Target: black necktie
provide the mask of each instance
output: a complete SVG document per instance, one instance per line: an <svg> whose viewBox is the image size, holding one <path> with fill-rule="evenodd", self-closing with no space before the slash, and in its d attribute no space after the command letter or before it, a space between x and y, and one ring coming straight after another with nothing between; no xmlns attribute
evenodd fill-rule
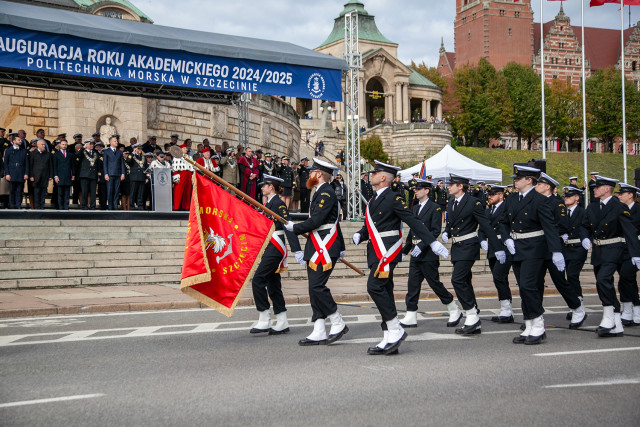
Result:
<svg viewBox="0 0 640 427"><path fill-rule="evenodd" d="M491 215L493 215L495 211L495 207L496 209L495 205L492 205L490 212Z"/></svg>
<svg viewBox="0 0 640 427"><path fill-rule="evenodd" d="M521 202L523 199L523 194L519 194L519 201Z"/></svg>
<svg viewBox="0 0 640 427"><path fill-rule="evenodd" d="M601 200L600 205L600 209L601 211L604 207L605 205Z"/></svg>
<svg viewBox="0 0 640 427"><path fill-rule="evenodd" d="M453 205L452 211L455 211L458 205L458 200L455 200L455 201Z"/></svg>

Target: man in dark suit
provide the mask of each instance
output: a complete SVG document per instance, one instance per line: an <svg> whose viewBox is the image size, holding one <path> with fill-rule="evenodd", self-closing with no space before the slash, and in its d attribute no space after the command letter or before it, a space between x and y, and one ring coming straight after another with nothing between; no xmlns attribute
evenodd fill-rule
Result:
<svg viewBox="0 0 640 427"><path fill-rule="evenodd" d="M145 173L147 166L142 151L142 144L138 143L133 145L133 154L127 155L126 161L130 168L129 178L130 184L130 199L129 208L132 209L144 210L144 203L143 199L144 185L149 176Z"/></svg>
<svg viewBox="0 0 640 427"><path fill-rule="evenodd" d="M63 210L68 210L70 197L71 187L75 178L74 163L74 156L67 151L67 141L63 139L60 143L60 149L54 153L52 159L54 180L58 188L58 209Z"/></svg>
<svg viewBox="0 0 640 427"><path fill-rule="evenodd" d="M411 259L409 268L408 289L406 300L407 311L401 323L401 327L417 327L417 317L418 303L422 281L426 279L427 283L439 298L442 303L447 306L449 317L447 326L452 327L457 325L462 317L462 313L459 309L452 294L447 290L439 279L439 260L437 255L421 240L410 229L403 251L402 259L411 252ZM412 210L428 229L436 240L440 234L442 226L441 219L441 207L434 202L430 200L430 194L433 189L431 182L417 178L413 178L414 184L412 188L416 200Z"/></svg>
<svg viewBox="0 0 640 427"><path fill-rule="evenodd" d="M489 220L491 226L496 233L500 244L496 247L489 244L482 230L479 231L480 244L482 249L487 252L487 257L495 286L497 290L500 304L500 312L498 316L493 316L491 320L498 323L514 323L512 308L512 297L509 285L509 274L512 263L512 254L506 253L504 245L501 240L500 229L500 224L504 219L506 212L506 205L504 201L504 192L506 187L489 183L487 187L487 198L489 206L487 213ZM506 262L502 264L498 262L495 253L497 251L505 251L506 255Z"/></svg>
<svg viewBox="0 0 640 427"><path fill-rule="evenodd" d="M623 257L624 261L617 270L619 278L618 288L622 305L621 318L623 326L640 326L640 297L638 293L637 274L638 269L633 263L628 248L625 246ZM615 194L623 204L628 206L632 222L636 229L636 233L640 236L640 206L636 201L636 197L640 192L640 188L628 184L620 183L620 189Z"/></svg>
<svg viewBox="0 0 640 427"><path fill-rule="evenodd" d="M564 241L563 253L566 264L566 275L568 283L574 290L582 301L582 295L583 297L580 280L580 275L587 257L588 251L582 247L580 236L584 233L581 231L585 210L580 203L584 200L584 191L576 186L569 186L563 188L564 200L568 221L567 240ZM572 312L568 315L570 321L571 320Z"/></svg>
<svg viewBox="0 0 640 427"><path fill-rule="evenodd" d="M94 142L93 138L88 138L84 143L84 149L76 153L75 160L76 177L80 180L81 186L81 206L83 210L96 210L96 193L98 174L102 166L99 159L99 154L94 149Z"/></svg>
<svg viewBox="0 0 640 427"><path fill-rule="evenodd" d="M466 313L466 319L463 327L455 330L456 334L469 335L481 333L481 322L478 316L477 303L471 280L472 276L471 270L476 260L480 259L480 241L478 237L478 227L493 247L499 248L500 244L496 233L489 223L484 205L477 199L469 194L469 179L451 173L448 185L451 202L448 207L445 230L442 236L443 242L447 243L451 237L452 244L451 251L453 267L451 282L455 290L457 297ZM504 264L506 260L506 254L504 250L497 250L495 255L499 263Z"/></svg>
<svg viewBox="0 0 640 427"><path fill-rule="evenodd" d="M44 209L44 204L47 193L47 189L49 182L53 176L53 168L51 154L46 151L46 141L38 138L36 150L30 152L29 159L30 182L32 183L34 192L35 209Z"/></svg>
<svg viewBox="0 0 640 427"><path fill-rule="evenodd" d="M398 167L375 161L375 166L370 176L371 185L376 192L366 208L365 224L360 231L354 234L353 239L354 244L358 245L361 240L369 240L367 247L367 262L371 272L367 282L367 290L379 311L382 319L383 340L376 346L368 349L368 354L374 355L395 353L402 342L407 336L398 319L393 290L393 272L397 263L401 259L402 239L402 221L410 227L417 239L422 240L435 254L445 257L449 255L445 247L436 240L433 235L417 216L413 214L406 203L405 197L389 188L400 170Z"/></svg>
<svg viewBox="0 0 640 427"><path fill-rule="evenodd" d="M10 183L9 206L10 209L20 209L21 207L24 188L24 182L29 178L29 166L27 150L22 148L23 142L21 138L17 135L12 135L11 139L13 146L5 150L4 157L4 167L5 179Z"/></svg>
<svg viewBox="0 0 640 427"><path fill-rule="evenodd" d="M631 217L631 213L628 207L611 194L618 180L596 175L594 189L594 199L587 207L583 222L583 236L582 245L588 250L591 246L589 238L593 239L593 248L591 258L591 263L594 267L597 291L603 306L603 315L602 320L596 331L599 337L623 337L623 326L621 320L620 303L617 297L614 284L614 272L620 268L624 261L625 243L632 263L637 269L640 262L640 241Z"/></svg>
<svg viewBox="0 0 640 427"><path fill-rule="evenodd" d="M540 284L543 279L545 259L548 253L552 252L552 262L560 272L565 269L565 264L557 228L551 208L546 197L535 191L534 186L540 178L540 169L524 166L514 165L514 187L518 191L506 199L506 214L501 225L501 237L505 245L513 256L513 269L520 292L525 328L521 334L513 339L513 343L530 345L539 344L546 339L543 315L543 294Z"/></svg>
<svg viewBox="0 0 640 427"><path fill-rule="evenodd" d="M118 140L116 136L112 136L109 140L110 147L103 149L103 170L104 176L107 186L107 202L108 210L116 210L117 208L119 189L121 181L125 179L125 169L123 153L118 148Z"/></svg>
<svg viewBox="0 0 640 427"><path fill-rule="evenodd" d="M307 270L309 285L310 303L313 311L312 320L314 324L313 332L305 338L299 341L299 345L306 346L324 344L330 344L336 341L349 331L339 312L329 289L326 285L336 263L344 257L345 246L339 223L339 204L334 191L330 184L331 178L336 167L315 158L306 187L311 190L316 189L310 205L309 218L301 223L295 224L291 221L283 227L297 235L309 233L304 252L304 261L307 261ZM327 337L325 326L325 320L328 316L331 322L331 329Z"/></svg>

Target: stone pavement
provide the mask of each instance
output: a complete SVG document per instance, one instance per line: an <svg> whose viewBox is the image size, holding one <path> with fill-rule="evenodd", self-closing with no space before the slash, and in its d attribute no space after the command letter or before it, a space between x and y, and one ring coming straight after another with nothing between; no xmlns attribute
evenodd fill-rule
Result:
<svg viewBox="0 0 640 427"><path fill-rule="evenodd" d="M45 315L132 311L196 308L205 307L201 303L182 293L177 285L122 285L43 289L11 290L0 291L0 318ZM336 302L371 301L366 291L366 277L358 278L338 278L329 280L329 285ZM309 303L306 280L283 280L283 290L287 304ZM475 274L473 278L474 287L477 297L488 297L497 296L490 274ZM594 273L590 271L585 271L580 275L584 294L596 293ZM396 301L403 301L407 287L407 276L395 277ZM239 306L250 306L254 305L250 283L245 289L238 303ZM437 297L423 281L421 299ZM557 294L557 291L547 275L545 294ZM445 276L440 278L447 288L453 292L450 282L450 276ZM512 292L514 296L518 295L517 287L511 274Z"/></svg>

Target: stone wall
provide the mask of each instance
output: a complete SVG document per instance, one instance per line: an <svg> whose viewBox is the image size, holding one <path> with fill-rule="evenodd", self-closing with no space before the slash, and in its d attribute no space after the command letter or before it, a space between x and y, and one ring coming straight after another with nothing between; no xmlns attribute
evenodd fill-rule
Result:
<svg viewBox="0 0 640 427"><path fill-rule="evenodd" d="M451 142L452 136L449 125L436 123L408 123L410 124L387 125L378 126L362 134L360 138L366 138L371 135L376 135L380 137L382 141L384 151L388 154L392 163L398 165L408 162L418 162L424 159L425 154L434 151L438 151Z"/></svg>
<svg viewBox="0 0 640 427"><path fill-rule="evenodd" d="M0 127L16 131L20 129L25 129L30 135L34 135L36 130L40 128L44 128L46 135L57 135L59 123L58 118L58 91L37 89L15 86L6 86L0 85Z"/></svg>

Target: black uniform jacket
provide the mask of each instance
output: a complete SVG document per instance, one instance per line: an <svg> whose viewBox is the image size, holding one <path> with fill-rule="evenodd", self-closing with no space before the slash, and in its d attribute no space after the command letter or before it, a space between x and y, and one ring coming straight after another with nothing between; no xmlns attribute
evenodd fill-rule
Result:
<svg viewBox="0 0 640 427"><path fill-rule="evenodd" d="M310 203L310 217L306 220L300 223L294 225L293 231L297 235L305 233L309 233L323 225L328 224L334 224L338 218L339 212L339 203L334 191L329 183L323 183L318 186L314 195ZM332 258L338 258L341 251L345 251L345 245L340 226L338 223L337 230L337 235L334 243L329 249L329 256ZM315 249L310 238L306 242L304 253L304 259L308 261L315 254ZM331 231L328 229L318 231L319 236L323 239Z"/></svg>
<svg viewBox="0 0 640 427"><path fill-rule="evenodd" d="M30 165L29 169L30 173L30 178L34 178L33 187L48 187L49 179L53 178L53 167L51 158L51 154L46 151L46 150L41 153L36 149L28 155Z"/></svg>
<svg viewBox="0 0 640 427"><path fill-rule="evenodd" d="M484 235L489 239L489 243L495 247L499 247L500 243L497 238L497 234L491 226L489 222L485 208L481 201L472 196L465 194L454 211L455 198L452 198L447 209L447 218L445 230L449 238L463 236L477 231L479 226ZM480 238L478 236L456 243L452 242L451 251L451 262L463 260L478 260L480 257Z"/></svg>
<svg viewBox="0 0 640 427"><path fill-rule="evenodd" d="M513 260L517 262L529 259L546 259L549 252L561 252L562 248L551 205L545 196L531 189L523 199L519 202L519 194L514 193L506 199L506 215L501 225L501 237L503 241L510 239L510 232L525 233L543 230L545 235L522 239L514 239L516 250Z"/></svg>
<svg viewBox="0 0 640 427"><path fill-rule="evenodd" d="M290 221L289 213L285 204L280 198L279 196L275 195L264 205L269 209L275 212L283 218ZM292 252L299 252L301 249L297 236L292 232L286 231L280 221L275 221L275 231L284 230ZM271 241L265 250L264 255L278 255L280 252Z"/></svg>
<svg viewBox="0 0 640 427"><path fill-rule="evenodd" d="M573 240L578 239L581 243L568 244L564 244L563 253L565 260L579 260L584 259L587 255L587 250L584 249L581 242L582 240L581 236L585 235L587 231L581 230L585 213L585 209L578 204L573 210L573 214L569 217L569 211L567 208L568 236L568 240Z"/></svg>
<svg viewBox="0 0 640 427"><path fill-rule="evenodd" d="M547 200L550 205L558 231L559 240L561 247L565 246L561 237L561 236L569 233L569 224L568 217L566 211L566 207L562 201L557 196L552 195L547 197ZM546 258L551 259L553 254L549 252Z"/></svg>
<svg viewBox="0 0 640 427"><path fill-rule="evenodd" d="M98 172L102 170L102 165L100 161L100 156L98 152L94 150L91 151L91 155L87 150L84 149L75 154L75 175L79 178L83 178L93 180L98 180ZM93 161L93 167L91 164Z"/></svg>
<svg viewBox="0 0 640 427"><path fill-rule="evenodd" d="M440 235L442 223L441 207L437 204L429 199L428 200L418 215L420 208L420 203L416 201L413 208L413 212L422 222L428 229L435 239ZM438 256L434 254L430 247L421 240L418 245L421 251L419 256L414 259L419 262L438 260ZM412 230L410 230L404 247L403 248L402 253L406 255L414 248L413 239L419 240L414 234Z"/></svg>
<svg viewBox="0 0 640 427"><path fill-rule="evenodd" d="M288 188L292 188L294 183L294 174L292 169L290 166L282 165L278 165L277 169L279 177L285 181L281 183L281 187Z"/></svg>
<svg viewBox="0 0 640 427"><path fill-rule="evenodd" d="M495 246L489 241L489 246L487 254L487 258L495 258L495 251L505 251L507 257L509 260L511 256L510 254L502 242L501 227L501 223L507 214L506 209L506 201L503 200L499 207L495 209L494 213L491 215L491 207L485 211L490 224L498 237L499 243L497 247ZM487 236L480 229L478 233L480 241L487 239Z"/></svg>
<svg viewBox="0 0 640 427"><path fill-rule="evenodd" d="M427 245L431 244L435 239L433 235L423 223L410 209L406 204L404 196L397 193L389 189L385 189L381 194L377 196L369 202L368 207L372 220L377 230L381 233L387 231L401 230L401 222L405 222L413 232L414 238L420 239ZM367 246L367 261L370 268L380 263L372 244L370 240ZM398 240L399 235L395 235L381 238L387 250ZM363 241L372 239L369 235L366 223L359 232ZM400 252L392 263L400 261L401 257Z"/></svg>
<svg viewBox="0 0 640 427"><path fill-rule="evenodd" d="M128 154L125 158L125 163L130 166L129 173L129 177L130 181L135 182L144 182L149 177L145 172L147 167L146 164L145 157L141 155L132 154Z"/></svg>
<svg viewBox="0 0 640 427"><path fill-rule="evenodd" d="M604 207L600 210L600 200L596 199L587 208L583 221L583 238L602 239L609 239L619 237L624 237L626 241L626 246L631 257L640 257L640 240L638 240L637 230L633 222L629 208L614 196L609 199ZM621 242L601 246L593 245L592 250L591 265L599 265L605 263L613 263L620 264L624 259L625 243Z"/></svg>

